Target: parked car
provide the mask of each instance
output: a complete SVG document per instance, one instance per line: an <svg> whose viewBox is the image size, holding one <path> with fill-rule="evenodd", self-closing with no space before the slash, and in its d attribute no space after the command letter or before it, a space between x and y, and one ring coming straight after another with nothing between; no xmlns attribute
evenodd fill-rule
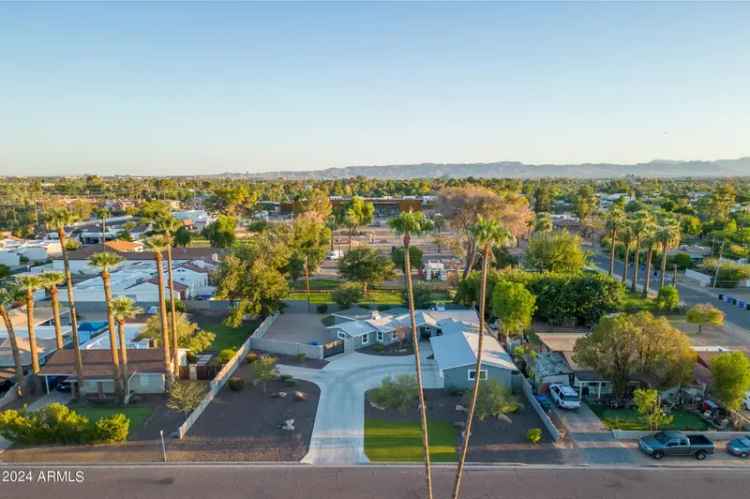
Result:
<svg viewBox="0 0 750 499"><path fill-rule="evenodd" d="M580 408L581 402L579 395L573 388L567 385L557 384L552 384L549 388L552 399L557 406L561 408L574 410Z"/></svg>
<svg viewBox="0 0 750 499"><path fill-rule="evenodd" d="M699 460L705 459L709 454L713 454L715 450L714 443L706 437L698 434L688 435L678 431L666 431L643 437L639 441L639 447L642 452L658 460L666 456L693 456Z"/></svg>
<svg viewBox="0 0 750 499"><path fill-rule="evenodd" d="M57 391L61 392L68 393L72 392L72 382L67 379L65 379L59 382L58 382L55 388Z"/></svg>
<svg viewBox="0 0 750 499"><path fill-rule="evenodd" d="M750 437L740 437L729 441L727 445L727 450L730 454L744 458L748 458L750 455Z"/></svg>
<svg viewBox="0 0 750 499"><path fill-rule="evenodd" d="M750 411L750 391L748 391L744 400L743 404L745 409L749 411Z"/></svg>

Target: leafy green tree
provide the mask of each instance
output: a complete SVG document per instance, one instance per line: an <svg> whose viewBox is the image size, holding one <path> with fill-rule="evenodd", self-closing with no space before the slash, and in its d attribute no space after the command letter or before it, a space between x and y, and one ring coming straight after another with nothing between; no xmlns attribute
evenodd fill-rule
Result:
<svg viewBox="0 0 750 499"><path fill-rule="evenodd" d="M511 391L503 386L495 380L490 379L480 385L475 416L481 421L483 421L490 417L501 418L509 422L510 420L508 414L512 414L518 411L522 406L516 397L512 395Z"/></svg>
<svg viewBox="0 0 750 499"><path fill-rule="evenodd" d="M554 227L552 221L551 215L546 212L540 212L536 214L534 225L534 232L540 232L551 231Z"/></svg>
<svg viewBox="0 0 750 499"><path fill-rule="evenodd" d="M355 234L360 227L368 225L374 221L374 207L373 203L357 196L354 196L347 207L345 212L344 223L349 229L349 247L351 248L353 235Z"/></svg>
<svg viewBox="0 0 750 499"><path fill-rule="evenodd" d="M711 391L718 400L730 411L738 411L745 396L750 390L750 360L744 352L735 351L722 353L711 360L710 367L713 381Z"/></svg>
<svg viewBox="0 0 750 499"><path fill-rule="evenodd" d="M173 383L169 390L169 398L166 404L168 408L180 413L189 414L202 402L206 391L203 384L196 381L178 380Z"/></svg>
<svg viewBox="0 0 750 499"><path fill-rule="evenodd" d="M413 287L414 303L416 309L425 309L431 306L434 300L434 295L430 286L423 284L415 284ZM404 303L408 303L408 290L402 290L402 299Z"/></svg>
<svg viewBox="0 0 750 499"><path fill-rule="evenodd" d="M253 384L262 383L264 393L266 392L267 382L277 378L278 377L277 358L270 356L264 356L259 358L251 364L251 371L253 379Z"/></svg>
<svg viewBox="0 0 750 499"><path fill-rule="evenodd" d="M363 247L361 248L355 248L347 252L338 262L338 266L339 274L347 280L357 282L361 284L365 297L367 296L369 284L377 284L394 277L394 267L392 262L387 257L383 256L376 250L372 248Z"/></svg>
<svg viewBox="0 0 750 499"><path fill-rule="evenodd" d="M696 355L686 335L676 330L665 317L655 317L646 311L635 314L620 314L603 317L590 334L577 341L574 350L574 360L581 365L592 369L613 382L615 392L619 397L624 394L629 380L635 377L644 377L653 380L657 387L668 387L688 382L692 377Z"/></svg>
<svg viewBox="0 0 750 499"><path fill-rule="evenodd" d="M662 406L658 390L654 389L636 389L634 392L634 402L639 414L647 423L650 431L657 431L663 427L672 423L674 418L666 413Z"/></svg>
<svg viewBox="0 0 750 499"><path fill-rule="evenodd" d="M421 269L423 265L423 252L418 246L410 246L409 248L411 268ZM391 253L391 258L395 266L403 271L405 266L404 257L404 247L394 247Z"/></svg>
<svg viewBox="0 0 750 499"><path fill-rule="evenodd" d="M522 332L531 325L531 320L536 307L536 297L530 292L526 288L523 284L501 280L494 287L492 298L493 311L498 320L502 325L504 333L512 336Z"/></svg>
<svg viewBox="0 0 750 499"><path fill-rule="evenodd" d="M1 280L10 276L11 272L10 268L6 265L2 264L0 264L0 280Z"/></svg>
<svg viewBox="0 0 750 499"><path fill-rule="evenodd" d="M216 279L218 284L216 296L221 299L234 300L235 305L226 322L235 327L240 325L245 315L260 316L270 315L280 309L282 300L289 292L288 282L282 270L288 266L289 251L285 243L266 235L260 235L235 249L222 260L217 271Z"/></svg>
<svg viewBox="0 0 750 499"><path fill-rule="evenodd" d="M404 413L412 409L416 406L418 399L418 388L416 376L404 374L396 377L395 380L389 376L383 379L380 386L370 391L368 395L369 400L377 407L382 409L395 410Z"/></svg>
<svg viewBox="0 0 750 499"><path fill-rule="evenodd" d="M363 293L360 285L353 283L343 283L336 288L332 293L332 299L343 309L348 308L354 304L360 302L363 298Z"/></svg>
<svg viewBox="0 0 750 499"><path fill-rule="evenodd" d="M174 245L178 247L185 247L189 246L192 241L193 235L185 226L180 226L176 231L174 235Z"/></svg>
<svg viewBox="0 0 750 499"><path fill-rule="evenodd" d="M229 248L235 243L236 237L235 232L237 225L237 218L227 215L219 215L214 222L205 227L203 234L210 242L212 247L221 248Z"/></svg>
<svg viewBox="0 0 750 499"><path fill-rule="evenodd" d="M686 318L689 323L698 325L698 334L702 333L703 326L708 324L716 326L720 326L724 323L725 315L721 310L710 304L706 303L707 304L697 304L691 307L687 312Z"/></svg>
<svg viewBox="0 0 750 499"><path fill-rule="evenodd" d="M656 306L658 310L665 312L672 312L680 308L680 297L678 289L670 284L659 289L656 301Z"/></svg>
<svg viewBox="0 0 750 499"><path fill-rule="evenodd" d="M564 230L536 233L530 238L526 254L526 264L531 268L538 271L567 272L577 272L583 269L587 260L587 256L582 247L580 236L572 234Z"/></svg>
<svg viewBox="0 0 750 499"><path fill-rule="evenodd" d="M296 217L293 223L290 246L291 254L289 261L289 271L293 278L299 277L300 271L304 276L308 307L310 302L310 273L317 271L325 258L332 235L330 230L317 212L306 212Z"/></svg>

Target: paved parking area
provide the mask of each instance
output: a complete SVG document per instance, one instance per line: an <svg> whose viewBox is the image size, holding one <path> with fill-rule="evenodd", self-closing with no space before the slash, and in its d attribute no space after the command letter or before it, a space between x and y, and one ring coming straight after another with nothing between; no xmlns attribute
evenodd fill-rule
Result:
<svg viewBox="0 0 750 499"><path fill-rule="evenodd" d="M312 342L316 342L321 345L324 344L332 339L330 334L321 321L324 316L320 314L310 313L288 312L280 315L266 333L265 338L275 340L308 344Z"/></svg>

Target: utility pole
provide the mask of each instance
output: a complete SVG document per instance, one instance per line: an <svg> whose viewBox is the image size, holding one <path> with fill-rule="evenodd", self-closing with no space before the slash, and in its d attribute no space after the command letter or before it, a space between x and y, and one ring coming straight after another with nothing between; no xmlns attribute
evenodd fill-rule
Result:
<svg viewBox="0 0 750 499"><path fill-rule="evenodd" d="M722 256L725 243L726 239L725 238L720 246L719 253L719 254L712 287L715 288L717 287L718 277L720 268L722 261Z"/></svg>

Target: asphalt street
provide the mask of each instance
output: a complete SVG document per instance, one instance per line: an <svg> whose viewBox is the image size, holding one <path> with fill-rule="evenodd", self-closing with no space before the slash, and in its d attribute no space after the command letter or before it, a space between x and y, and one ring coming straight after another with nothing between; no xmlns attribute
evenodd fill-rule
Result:
<svg viewBox="0 0 750 499"><path fill-rule="evenodd" d="M57 499L148 499L189 498L316 499L372 499L376 498L411 499L424 497L422 466L385 466L317 467L301 465L221 465L156 465L137 467L93 467L85 468L1 467L0 497L19 499L50 497ZM692 499L734 499L747 496L750 479L750 468L710 469L688 468L647 468L503 467L483 468L473 467L467 469L462 497L466 499L573 499L577 498L596 499L660 499L669 498ZM441 466L434 469L435 499L449 497L454 470L453 466ZM22 470L29 481L19 482L17 470Z"/></svg>
<svg viewBox="0 0 750 499"><path fill-rule="evenodd" d="M689 306L701 303L710 303L722 310L726 316L726 321L740 327L750 331L750 311L741 309L737 307L718 300L717 295L720 293L731 294L733 290L702 288L698 286L679 282L682 276L678 276L678 288L682 301ZM598 254L593 257L594 263L601 269L606 271L609 267L609 261L608 256ZM621 277L624 267L623 262L618 260L615 264L615 273L617 277ZM651 289L657 291L659 279L658 275L652 276ZM639 273L638 290L642 290L644 270L642 266ZM629 269L627 282L629 288L632 278L632 265ZM672 272L667 272L666 283L672 283ZM746 341L750 344L750 333Z"/></svg>

